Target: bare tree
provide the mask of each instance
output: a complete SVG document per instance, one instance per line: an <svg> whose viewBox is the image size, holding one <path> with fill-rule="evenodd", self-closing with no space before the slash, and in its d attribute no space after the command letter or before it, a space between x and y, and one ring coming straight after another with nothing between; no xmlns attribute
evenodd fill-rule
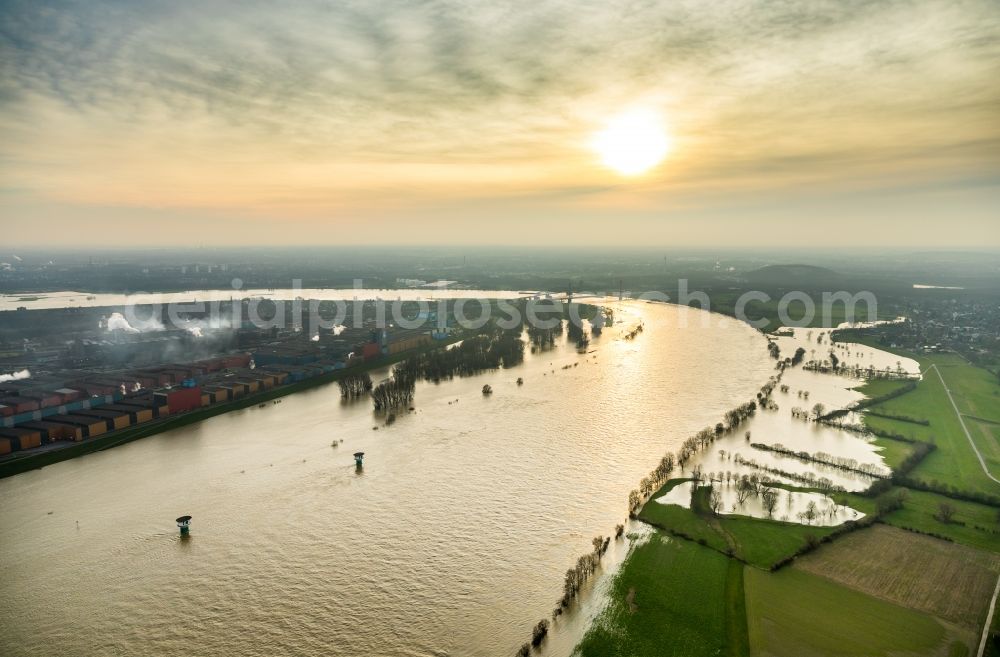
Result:
<svg viewBox="0 0 1000 657"><path fill-rule="evenodd" d="M747 476L743 475L737 482L737 497L738 505L742 507L753 492L754 491L754 487Z"/></svg>
<svg viewBox="0 0 1000 657"><path fill-rule="evenodd" d="M713 487L709 497L709 505L714 515L718 515L722 507L723 500L720 491Z"/></svg>
<svg viewBox="0 0 1000 657"><path fill-rule="evenodd" d="M778 494L776 490L772 488L765 488L761 496L762 504L769 517L773 517L774 511L778 502Z"/></svg>
<svg viewBox="0 0 1000 657"><path fill-rule="evenodd" d="M818 509L815 501L810 501L807 506L805 511L804 511L803 515L807 522L809 524L817 518L818 514Z"/></svg>

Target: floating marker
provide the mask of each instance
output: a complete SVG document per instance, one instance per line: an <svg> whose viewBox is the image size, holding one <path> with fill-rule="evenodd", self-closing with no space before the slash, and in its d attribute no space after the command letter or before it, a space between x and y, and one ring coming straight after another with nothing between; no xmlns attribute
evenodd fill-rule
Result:
<svg viewBox="0 0 1000 657"><path fill-rule="evenodd" d="M190 524L191 520L191 516L187 515L180 517L176 519L177 526L179 527L181 536L187 536L189 533Z"/></svg>
<svg viewBox="0 0 1000 657"><path fill-rule="evenodd" d="M356 466L360 468L363 464L364 452L355 452L354 455Z"/></svg>

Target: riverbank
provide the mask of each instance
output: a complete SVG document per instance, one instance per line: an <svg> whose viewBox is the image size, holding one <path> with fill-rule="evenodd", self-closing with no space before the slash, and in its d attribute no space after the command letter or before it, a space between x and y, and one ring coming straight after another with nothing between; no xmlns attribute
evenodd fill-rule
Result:
<svg viewBox="0 0 1000 657"><path fill-rule="evenodd" d="M699 488L688 503L664 503L662 499L690 478L670 479L646 501L636 516L656 530L647 545L634 549L615 578L608 606L579 645L581 655L670 654L687 655L716 654L839 655L845 646L829 630L849 627L860 639L851 654L890 655L904 648L926 655L943 645L950 654L973 654L981 632L990 622L986 609L1000 565L1000 549L997 507L971 499L984 483L972 477L970 440L957 421L976 412L991 418L997 403L996 384L979 373L960 370L950 361L952 375L945 386L943 376L926 376L902 390L878 380L865 386L869 400L849 406L878 428L887 424L925 451L904 465L893 463L893 477L876 480L867 491L833 492L819 485L802 488L769 481L771 487L832 496L834 510L853 507L865 515L836 527L821 527L720 513L707 503L711 491L729 486L729 471L706 474L713 488ZM704 570L717 573L699 587L696 604L673 587L661 592L647 582L671 579L676 563L683 563L686 576L699 577ZM954 462L968 464L945 477L928 455L935 444ZM968 581L988 581L991 586L971 591L960 601L969 608L956 615L951 592L966 589ZM922 482L929 471L940 477L935 483L953 497L907 487ZM693 642L678 641L692 622L717 631ZM690 462L691 473L722 464L707 451ZM796 450L751 443L749 431L745 440L751 449L803 456ZM857 345L826 344L820 350L851 354ZM965 400L951 401L945 394L950 389L965 393ZM930 367L938 370L945 356L932 356ZM885 554L911 555L910 560L887 560ZM820 599L824 597L845 601L830 608ZM801 376L791 388L820 379ZM651 556L664 550L675 552L668 559ZM786 608L772 603L777 599L795 601ZM818 629L801 631L807 619ZM726 561L733 576L721 576ZM801 426L826 431L812 422ZM929 370L927 359L921 359L925 375ZM864 577L853 571L859 567L867 569ZM812 388L814 401L823 391ZM825 344L819 335L814 345Z"/></svg>
<svg viewBox="0 0 1000 657"><path fill-rule="evenodd" d="M251 394L236 400L222 402L195 410L150 421L141 425L107 433L76 443L69 443L64 447L36 452L17 452L0 461L0 479L8 477L113 447L206 420L219 415L269 402L299 392L331 383L350 375L390 366L418 354L443 348L462 340L464 336L453 335L447 339L431 345L405 351L349 368L319 375L312 378Z"/></svg>

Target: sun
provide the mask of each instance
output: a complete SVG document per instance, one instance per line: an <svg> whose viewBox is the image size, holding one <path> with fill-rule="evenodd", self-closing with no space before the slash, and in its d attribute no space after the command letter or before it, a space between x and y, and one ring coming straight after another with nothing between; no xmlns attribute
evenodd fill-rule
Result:
<svg viewBox="0 0 1000 657"><path fill-rule="evenodd" d="M603 164L622 175L632 176L644 173L663 161L670 149L670 140L661 118L656 112L644 109L632 109L616 116L609 121L604 128L593 136L590 146L600 158Z"/></svg>

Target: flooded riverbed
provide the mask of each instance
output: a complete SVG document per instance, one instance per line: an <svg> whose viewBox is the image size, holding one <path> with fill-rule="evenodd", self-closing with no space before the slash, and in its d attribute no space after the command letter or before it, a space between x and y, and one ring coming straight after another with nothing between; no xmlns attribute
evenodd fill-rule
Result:
<svg viewBox="0 0 1000 657"><path fill-rule="evenodd" d="M394 425L376 430L369 402L342 404L336 384L285 397L281 404L229 413L188 427L0 481L0 612L4 619L0 650L5 655L105 654L152 655L509 655L529 637L531 625L551 612L561 592L563 575L598 533L608 535L625 519L627 494L661 457L699 427L715 422L736 401L750 399L771 371L764 338L750 327L716 316L708 326L677 327L680 309L663 304L636 304L617 309L618 324L593 341L584 356L566 345L532 356L519 367L439 384L417 384L415 412L401 414ZM556 621L544 654L569 655L584 626L577 612ZM173 519L182 514L193 515L191 540L179 541ZM646 330L630 342L620 336L641 319ZM366 451L364 471L356 473L351 453ZM482 396L483 384L492 384L493 396Z"/></svg>

